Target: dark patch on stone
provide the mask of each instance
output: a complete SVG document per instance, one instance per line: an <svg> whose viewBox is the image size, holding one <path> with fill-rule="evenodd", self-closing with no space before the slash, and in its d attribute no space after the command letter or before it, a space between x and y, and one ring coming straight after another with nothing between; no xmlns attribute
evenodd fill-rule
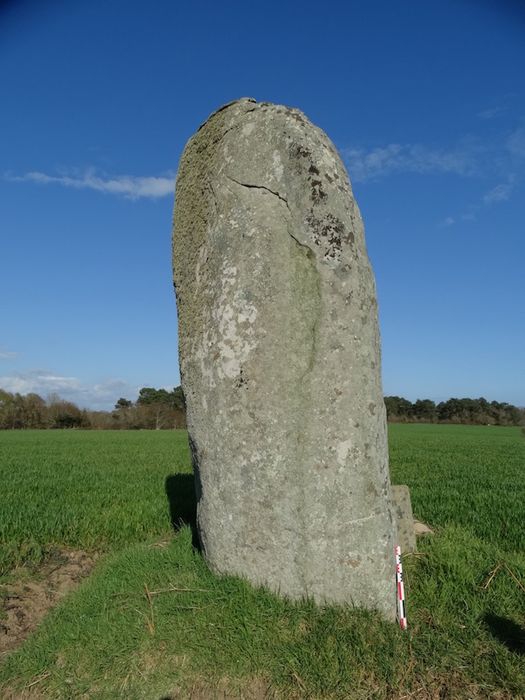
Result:
<svg viewBox="0 0 525 700"><path fill-rule="evenodd" d="M310 158L312 154L309 150L300 144L292 143L290 147L290 154L292 158Z"/></svg>
<svg viewBox="0 0 525 700"><path fill-rule="evenodd" d="M300 123L303 124L305 123L305 120L300 113L294 111L291 115L293 119L294 119Z"/></svg>
<svg viewBox="0 0 525 700"><path fill-rule="evenodd" d="M312 163L309 168L309 173L317 175L321 174L320 173L319 169L314 165Z"/></svg>
<svg viewBox="0 0 525 700"><path fill-rule="evenodd" d="M284 113L286 113L293 119L301 124L306 124L306 120L304 116L303 116L301 112L294 108L284 107Z"/></svg>
<svg viewBox="0 0 525 700"><path fill-rule="evenodd" d="M322 188L322 184L321 180L311 180L312 194L312 199L315 205L316 204L323 200L327 198L327 194Z"/></svg>
<svg viewBox="0 0 525 700"><path fill-rule="evenodd" d="M375 413L376 407L374 403L370 403L368 407L371 414L371 415L375 415Z"/></svg>
<svg viewBox="0 0 525 700"><path fill-rule="evenodd" d="M306 218L306 222L310 226L314 243L324 249L324 259L336 260L342 251L343 243L354 242L354 237L353 232L347 231L342 221L332 214L328 213L321 219L316 217L312 210Z"/></svg>
<svg viewBox="0 0 525 700"><path fill-rule="evenodd" d="M346 264L338 268L336 273L339 278L343 279L347 278L350 274L352 269L350 265Z"/></svg>
<svg viewBox="0 0 525 700"><path fill-rule="evenodd" d="M378 495L378 492L376 488L373 483L370 483L367 487L366 492L371 495L376 496Z"/></svg>
<svg viewBox="0 0 525 700"><path fill-rule="evenodd" d="M237 388L240 388L247 385L248 381L245 377L243 373L243 369L241 367L239 375L236 379L236 384Z"/></svg>

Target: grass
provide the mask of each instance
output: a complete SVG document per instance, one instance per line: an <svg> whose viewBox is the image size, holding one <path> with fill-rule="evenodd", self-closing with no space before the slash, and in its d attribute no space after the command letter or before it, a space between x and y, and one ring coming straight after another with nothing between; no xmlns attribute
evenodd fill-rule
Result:
<svg viewBox="0 0 525 700"><path fill-rule="evenodd" d="M170 516L166 494L166 478L173 473L191 473L186 431L71 431L1 431L0 436L0 544L0 575L18 564L36 564L55 545L92 550L108 551L170 532Z"/></svg>
<svg viewBox="0 0 525 700"><path fill-rule="evenodd" d="M525 569L523 508L525 442L518 429L453 426L390 425L391 472L394 483L410 484L415 514L436 529L436 535L420 540L420 555L405 558L409 631L403 632L369 612L345 608L318 608L308 601L293 604L235 578L213 576L193 548L189 526L170 537L172 518L192 516L188 455L185 433L160 432L116 433L63 432L13 432L0 434L0 539L11 543L3 560L5 568L25 560L34 563L53 545L107 551L90 578L48 616L38 631L0 667L0 696L22 697L23 688L38 680L32 688L49 698L165 698L171 691L186 699L196 687L195 698L215 697L211 688L229 688L232 697L263 697L263 690L279 698L525 698ZM166 478L170 475L171 514L166 495Z"/></svg>
<svg viewBox="0 0 525 700"><path fill-rule="evenodd" d="M415 513L437 526L459 525L484 541L502 545L505 549L522 551L525 540L525 520L522 515L525 499L525 440L518 428L468 426L456 425L396 425L389 425L391 470L392 482L409 484Z"/></svg>

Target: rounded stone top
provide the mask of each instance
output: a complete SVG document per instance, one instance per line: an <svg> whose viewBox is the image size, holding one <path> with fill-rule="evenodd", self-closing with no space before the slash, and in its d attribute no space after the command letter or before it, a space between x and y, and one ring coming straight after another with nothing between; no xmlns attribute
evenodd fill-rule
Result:
<svg viewBox="0 0 525 700"><path fill-rule="evenodd" d="M199 126L198 131L213 117L217 114L226 109L236 104L244 102L251 103L257 103L256 99L249 97L243 97L236 99L226 103L218 108L212 112L204 122Z"/></svg>

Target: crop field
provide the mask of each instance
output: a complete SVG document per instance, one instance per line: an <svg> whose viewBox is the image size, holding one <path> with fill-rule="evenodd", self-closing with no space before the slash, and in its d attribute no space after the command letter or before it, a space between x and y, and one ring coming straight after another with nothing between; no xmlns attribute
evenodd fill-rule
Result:
<svg viewBox="0 0 525 700"><path fill-rule="evenodd" d="M424 425L390 425L391 481L410 485L415 516L431 526L436 534L418 539L418 553L404 557L409 628L405 633L369 612L347 608L318 608L308 601L293 604L235 578L213 576L191 543L195 507L186 434L181 431L2 431L0 435L0 631L2 623L2 589L19 580L37 580L55 551L79 550L100 555L92 573L50 613L20 648L0 658L0 697L5 698L254 698L451 698L525 698L525 439L519 428Z"/></svg>
<svg viewBox="0 0 525 700"><path fill-rule="evenodd" d="M12 431L0 433L0 471L2 482L0 497L0 541L2 545L0 574L18 563L37 563L45 550L54 545L65 545L71 548L112 550L170 532L170 515L166 493L166 481L171 474L187 474L191 472L187 437L185 431Z"/></svg>

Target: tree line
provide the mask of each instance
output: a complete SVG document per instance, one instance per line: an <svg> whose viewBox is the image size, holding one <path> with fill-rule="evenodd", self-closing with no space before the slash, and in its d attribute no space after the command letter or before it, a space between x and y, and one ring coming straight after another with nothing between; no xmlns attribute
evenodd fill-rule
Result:
<svg viewBox="0 0 525 700"><path fill-rule="evenodd" d="M8 392L0 389L0 429L55 429L72 428L95 429L165 429L186 428L184 396L180 386L170 390L145 387L140 390L136 402L120 397L112 411L101 411L81 409L75 403L61 398L57 394L53 394L46 399L35 393L22 394Z"/></svg>
<svg viewBox="0 0 525 700"><path fill-rule="evenodd" d="M75 403L65 400L54 394L45 399L35 393L23 394L6 392L0 388L0 429L54 429L73 428L98 429L178 429L187 427L183 389L179 386L171 390L142 387L135 401L120 397L111 411L96 411L79 408ZM385 401L388 421L394 422L445 423L510 426L525 425L525 410L508 403L490 402L485 399L453 398L437 404L429 399L419 399L413 402L398 396L386 396Z"/></svg>
<svg viewBox="0 0 525 700"><path fill-rule="evenodd" d="M428 399L419 399L412 403L403 397L395 396L386 396L385 401L388 420L394 422L448 423L455 424L488 425L516 426L525 424L525 408L519 408L509 403L493 401L490 402L483 397L475 399L467 398L451 398L446 401L438 403Z"/></svg>

